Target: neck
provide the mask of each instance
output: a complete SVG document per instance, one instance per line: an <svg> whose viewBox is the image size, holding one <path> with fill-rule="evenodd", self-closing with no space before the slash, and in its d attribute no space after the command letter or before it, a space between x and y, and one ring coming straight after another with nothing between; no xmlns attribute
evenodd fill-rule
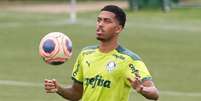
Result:
<svg viewBox="0 0 201 101"><path fill-rule="evenodd" d="M117 48L119 44L118 44L117 40L110 40L112 41L103 42L101 41L99 46L99 50L104 53L107 53Z"/></svg>

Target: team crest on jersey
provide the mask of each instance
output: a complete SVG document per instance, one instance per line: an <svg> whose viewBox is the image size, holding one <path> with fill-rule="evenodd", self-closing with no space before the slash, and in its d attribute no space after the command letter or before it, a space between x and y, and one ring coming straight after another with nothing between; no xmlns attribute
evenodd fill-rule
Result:
<svg viewBox="0 0 201 101"><path fill-rule="evenodd" d="M116 67L116 63L112 61L110 62L106 65L106 70L109 72L113 71Z"/></svg>

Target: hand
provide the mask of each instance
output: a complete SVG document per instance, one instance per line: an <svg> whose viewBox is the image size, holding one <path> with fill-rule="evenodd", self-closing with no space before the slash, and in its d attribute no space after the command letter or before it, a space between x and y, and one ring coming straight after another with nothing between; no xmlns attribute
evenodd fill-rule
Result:
<svg viewBox="0 0 201 101"><path fill-rule="evenodd" d="M131 85L133 88L134 89L139 93L141 92L144 86L143 86L139 77L136 77L135 80L133 80L130 78L128 78L128 80L131 84Z"/></svg>
<svg viewBox="0 0 201 101"><path fill-rule="evenodd" d="M50 80L46 79L44 81L44 86L47 94L48 93L56 93L58 90L60 86L56 80L54 79Z"/></svg>
<svg viewBox="0 0 201 101"><path fill-rule="evenodd" d="M144 86L142 84L140 76L138 72L136 72L135 75L136 76L134 80L133 80L130 78L128 78L128 80L131 84L131 85L133 88L134 89L139 93L141 92Z"/></svg>

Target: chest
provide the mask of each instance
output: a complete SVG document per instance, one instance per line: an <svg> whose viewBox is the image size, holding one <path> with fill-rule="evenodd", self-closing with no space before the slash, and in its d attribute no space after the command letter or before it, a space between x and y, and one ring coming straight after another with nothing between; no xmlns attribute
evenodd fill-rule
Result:
<svg viewBox="0 0 201 101"><path fill-rule="evenodd" d="M86 56L85 56L82 62L83 72L84 75L82 75L86 78L89 78L94 77L98 75L102 76L106 78L115 77L113 76L117 77L121 75L122 74L125 63L125 59L124 61L123 57L119 56L115 54L105 55L94 54Z"/></svg>

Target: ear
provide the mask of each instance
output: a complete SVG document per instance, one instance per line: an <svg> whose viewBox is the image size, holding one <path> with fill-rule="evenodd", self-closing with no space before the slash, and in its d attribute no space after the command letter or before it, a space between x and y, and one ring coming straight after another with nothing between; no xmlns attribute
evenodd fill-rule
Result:
<svg viewBox="0 0 201 101"><path fill-rule="evenodd" d="M116 25L115 31L116 29L116 33L120 33L123 29L122 25L118 25L117 27Z"/></svg>

